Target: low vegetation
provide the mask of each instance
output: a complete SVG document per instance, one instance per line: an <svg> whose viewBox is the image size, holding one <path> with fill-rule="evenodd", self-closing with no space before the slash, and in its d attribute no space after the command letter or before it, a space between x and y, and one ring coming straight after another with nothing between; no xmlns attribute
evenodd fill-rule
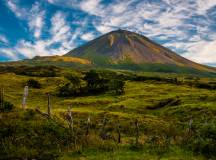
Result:
<svg viewBox="0 0 216 160"><path fill-rule="evenodd" d="M58 68L54 78L41 73L41 68L36 69L31 73L26 74L29 68L18 68L19 73L11 72L9 69L0 75L1 92L0 101L0 159L65 159L156 159L196 159L200 160L211 159L215 159L216 141L216 107L215 78L203 77L197 77L185 75L146 73L136 73L123 71L101 70L83 70L77 71L69 69ZM26 109L22 109L23 96L26 98ZM29 86L28 94L23 94L24 86ZM203 86L198 84L208 84Z"/></svg>
<svg viewBox="0 0 216 160"><path fill-rule="evenodd" d="M14 73L18 75L23 75L35 77L53 77L57 76L58 71L59 73L59 68L58 68L54 66L15 66L9 65L11 66L0 66L0 73L5 73L10 72Z"/></svg>

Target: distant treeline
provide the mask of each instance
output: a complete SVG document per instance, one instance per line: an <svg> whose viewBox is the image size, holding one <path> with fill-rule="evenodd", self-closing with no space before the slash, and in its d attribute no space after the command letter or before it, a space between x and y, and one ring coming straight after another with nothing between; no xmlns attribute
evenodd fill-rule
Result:
<svg viewBox="0 0 216 160"><path fill-rule="evenodd" d="M113 87L110 86L113 85L122 85L121 83L116 80L123 81L128 81L126 80L135 81L153 81L169 83L180 85L187 85L199 88L214 90L216 89L216 82L204 82L200 81L199 77L194 75L189 76L191 75L186 76L183 78L179 78L178 76L174 77L154 76L147 76L129 72L119 73L118 71L104 70L95 69L93 70L87 71L83 70L82 73L85 76L88 72L88 75L85 80L88 84L88 91L93 92L102 92L103 90L107 90ZM60 72L64 70L63 68L59 68L55 66L0 66L0 73L6 73L10 72L14 73L18 75L22 75L38 77L51 77L62 76ZM79 76L77 80L76 80L71 77L71 81L70 78L68 77L71 83L66 85L69 87L72 87L71 84L76 85L81 85L77 82L79 81L79 83L82 81ZM77 90L76 92L82 93L86 92L86 88L80 88L80 86L75 86L78 87L79 91ZM88 77L89 75L92 79L95 75L94 83L96 84L90 84L91 82L90 78L88 83Z"/></svg>
<svg viewBox="0 0 216 160"><path fill-rule="evenodd" d="M109 78L114 78L119 80L128 81L126 80L133 81L152 81L168 83L179 85L187 85L199 88L214 90L216 89L216 82L204 82L200 81L200 78L196 76L187 76L179 78L178 76L169 77L155 76L150 76L140 75L133 73L120 73L112 71L106 70L99 70L98 73L104 77Z"/></svg>
<svg viewBox="0 0 216 160"><path fill-rule="evenodd" d="M134 81L144 81L151 80L161 82L171 83L179 85L187 85L199 88L206 89L215 90L216 88L216 82L203 82L199 81L199 78L197 77L190 77L183 79L178 79L178 77L171 78L169 77L170 78L162 77L155 77L139 76L135 75L132 79Z"/></svg>
<svg viewBox="0 0 216 160"><path fill-rule="evenodd" d="M57 75L60 70L58 67L52 66L0 66L0 73L7 73L9 72L14 73L18 75L34 76L37 77L53 77L57 76Z"/></svg>

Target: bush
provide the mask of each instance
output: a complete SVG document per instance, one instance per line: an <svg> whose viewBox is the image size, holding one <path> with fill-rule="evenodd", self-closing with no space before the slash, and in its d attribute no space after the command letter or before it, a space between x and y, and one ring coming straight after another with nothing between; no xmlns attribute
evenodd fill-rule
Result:
<svg viewBox="0 0 216 160"><path fill-rule="evenodd" d="M214 124L208 124L204 126L199 130L199 131L197 136L193 137L192 141L191 146L193 150L194 151L200 153L209 158L212 157L216 157L216 125Z"/></svg>
<svg viewBox="0 0 216 160"><path fill-rule="evenodd" d="M58 96L63 97L73 96L77 96L81 94L83 94L83 87L81 85L81 79L79 77L69 74L64 77L70 81L70 82L65 83L59 86L57 90L58 93L57 94Z"/></svg>
<svg viewBox="0 0 216 160"><path fill-rule="evenodd" d="M78 86L80 86L81 82L81 79L78 77L71 74L69 74L64 77L67 79L72 83Z"/></svg>
<svg viewBox="0 0 216 160"><path fill-rule="evenodd" d="M103 74L98 73L94 70L89 70L91 71L87 72L84 78L87 82L87 86L89 94L90 93L103 93L109 91L115 91L116 94L123 94L124 92L124 88L125 82L121 80L113 79L113 77L109 76L108 78Z"/></svg>
<svg viewBox="0 0 216 160"><path fill-rule="evenodd" d="M2 109L2 105L0 107L0 111L4 112L8 112L12 111L12 110L14 107L15 106L11 103L7 101L4 101L3 103L3 107ZM2 103L1 101L0 104L2 104Z"/></svg>
<svg viewBox="0 0 216 160"><path fill-rule="evenodd" d="M75 95L79 93L79 90L71 83L67 83L61 86L59 86L58 90L57 93L58 91L57 95L61 97L66 97Z"/></svg>
<svg viewBox="0 0 216 160"><path fill-rule="evenodd" d="M101 75L94 70L89 70L91 71L87 72L84 78L85 81L86 79L87 84L88 92L93 93L101 93L106 91L108 87L107 82L108 84L108 79L103 78Z"/></svg>
<svg viewBox="0 0 216 160"><path fill-rule="evenodd" d="M50 120L46 120L40 117L36 116L32 119L28 119L30 115L36 114L33 110L28 110L22 114L18 113L20 112L15 112L11 114L9 113L5 113L6 115L4 121L0 121L0 135L1 139L0 144L0 159L31 159L44 160L48 160L52 159L53 160L58 159L62 152L67 144L67 134L66 129L62 127L56 123ZM13 116L13 118L10 117Z"/></svg>
<svg viewBox="0 0 216 160"><path fill-rule="evenodd" d="M205 157L209 159L210 158L215 159L216 157L216 151L215 153L216 147L216 125L213 123L208 123L210 124L205 124L202 126L201 126L195 130L195 127L192 131L194 132L191 132L190 136L187 136L186 138L186 142L184 138L182 145L186 145L187 148L191 150L195 153L197 154L201 154L205 156Z"/></svg>
<svg viewBox="0 0 216 160"><path fill-rule="evenodd" d="M41 87L41 85L37 80L33 79L29 79L26 84L27 84L27 86L38 89L42 88Z"/></svg>
<svg viewBox="0 0 216 160"><path fill-rule="evenodd" d="M121 80L116 80L114 79L110 81L109 85L109 89L115 92L115 94L120 95L124 93L125 82Z"/></svg>
<svg viewBox="0 0 216 160"><path fill-rule="evenodd" d="M211 90L212 88L212 90L216 89L216 85L209 83L211 84L207 83L203 83L197 82L196 84L195 82L195 87L204 89L208 89Z"/></svg>

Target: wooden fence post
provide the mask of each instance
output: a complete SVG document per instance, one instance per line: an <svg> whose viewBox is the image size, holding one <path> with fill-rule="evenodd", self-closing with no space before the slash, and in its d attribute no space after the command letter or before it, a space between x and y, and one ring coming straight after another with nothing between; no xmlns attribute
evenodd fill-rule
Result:
<svg viewBox="0 0 216 160"><path fill-rule="evenodd" d="M69 127L72 132L73 132L73 118L71 110L71 106L68 106L68 115Z"/></svg>
<svg viewBox="0 0 216 160"><path fill-rule="evenodd" d="M105 127L107 122L107 120L106 116L105 116L102 123L102 126L100 134L102 139L106 139Z"/></svg>
<svg viewBox="0 0 216 160"><path fill-rule="evenodd" d="M139 124L137 118L135 121L136 135L136 145L139 145L139 135L140 137L139 128Z"/></svg>
<svg viewBox="0 0 216 160"><path fill-rule="evenodd" d="M49 93L47 94L48 96L48 104L47 108L48 106L47 111L47 113L50 117L51 115L51 98L50 100L51 97Z"/></svg>
<svg viewBox="0 0 216 160"><path fill-rule="evenodd" d="M0 97L0 103L1 105L0 106L3 110L4 106L4 88L2 86L0 92L1 92Z"/></svg>
<svg viewBox="0 0 216 160"><path fill-rule="evenodd" d="M188 125L189 125L189 133L188 133L190 137L192 134L192 127L193 119L191 118Z"/></svg>
<svg viewBox="0 0 216 160"><path fill-rule="evenodd" d="M22 108L25 109L26 109L26 102L28 94L28 86L25 86L24 89L23 97L22 104Z"/></svg>
<svg viewBox="0 0 216 160"><path fill-rule="evenodd" d="M89 114L87 121L87 125L86 136L88 136L90 128L91 122L90 116Z"/></svg>
<svg viewBox="0 0 216 160"><path fill-rule="evenodd" d="M119 120L118 121L117 127L118 139L118 143L121 143L121 133L120 128L121 128Z"/></svg>

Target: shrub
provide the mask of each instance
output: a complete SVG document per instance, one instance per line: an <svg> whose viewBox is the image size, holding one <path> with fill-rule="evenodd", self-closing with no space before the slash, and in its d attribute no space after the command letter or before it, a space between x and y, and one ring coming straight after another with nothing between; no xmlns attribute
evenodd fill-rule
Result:
<svg viewBox="0 0 216 160"><path fill-rule="evenodd" d="M91 71L87 72L84 78L87 82L87 84L88 92L93 93L103 93L107 91L115 91L116 94L123 94L124 92L124 88L125 82L121 80L117 80L110 76L107 79L106 75L98 73L94 70L89 70Z"/></svg>
<svg viewBox="0 0 216 160"><path fill-rule="evenodd" d="M110 81L109 85L109 89L115 91L115 94L120 95L124 93L125 82L121 80L116 80L114 79Z"/></svg>
<svg viewBox="0 0 216 160"><path fill-rule="evenodd" d="M93 93L96 94L105 92L108 88L108 85L107 85L109 81L109 80L103 77L98 73L94 70L89 70L91 71L87 72L84 78L84 79L87 83L87 88L89 93Z"/></svg>
<svg viewBox="0 0 216 160"><path fill-rule="evenodd" d="M0 111L4 112L8 112L12 111L12 110L14 107L15 106L11 103L7 101L4 101L4 102L0 102L1 105L3 103L3 108L1 107L2 105L0 107Z"/></svg>
<svg viewBox="0 0 216 160"><path fill-rule="evenodd" d="M216 89L216 85L209 83L201 83L197 82L196 84L195 82L195 87L205 89L211 89L209 90L213 89L211 90Z"/></svg>
<svg viewBox="0 0 216 160"><path fill-rule="evenodd" d="M37 80L33 79L29 79L26 84L27 84L27 86L38 89L42 88L41 87L41 85Z"/></svg>
<svg viewBox="0 0 216 160"><path fill-rule="evenodd" d="M186 147L191 150L195 153L197 154L201 154L207 158L210 159L215 159L216 157L216 151L215 153L216 147L216 125L213 123L208 123L201 126L198 127L200 128L196 128L197 126L192 128L191 132L186 134L186 137L183 138L182 144Z"/></svg>
<svg viewBox="0 0 216 160"><path fill-rule="evenodd" d="M8 116L5 116L5 120L0 122L0 135L1 139L0 144L0 159L29 159L48 160L52 159L53 160L58 159L62 151L67 144L66 129L62 127L56 123L50 120L46 120L40 117L35 116L34 119L28 119L30 115L37 114L31 110L27 110L23 115L18 112L13 112L13 118L11 118L12 114L8 113L7 112Z"/></svg>
<svg viewBox="0 0 216 160"><path fill-rule="evenodd" d="M192 136L191 143L190 147L191 146L194 152L196 152L200 153L209 158L212 157L216 157L216 125L214 124L208 124L204 126L199 130L197 135L193 137Z"/></svg>
<svg viewBox="0 0 216 160"><path fill-rule="evenodd" d="M81 79L78 77L71 74L69 74L64 77L69 80L69 81L75 85L80 86L81 82Z"/></svg>
<svg viewBox="0 0 216 160"><path fill-rule="evenodd" d="M60 85L57 92L58 96L62 97L66 97L74 95L77 93L78 93L78 92L74 86L72 85L74 84L68 83L65 84L61 86Z"/></svg>

